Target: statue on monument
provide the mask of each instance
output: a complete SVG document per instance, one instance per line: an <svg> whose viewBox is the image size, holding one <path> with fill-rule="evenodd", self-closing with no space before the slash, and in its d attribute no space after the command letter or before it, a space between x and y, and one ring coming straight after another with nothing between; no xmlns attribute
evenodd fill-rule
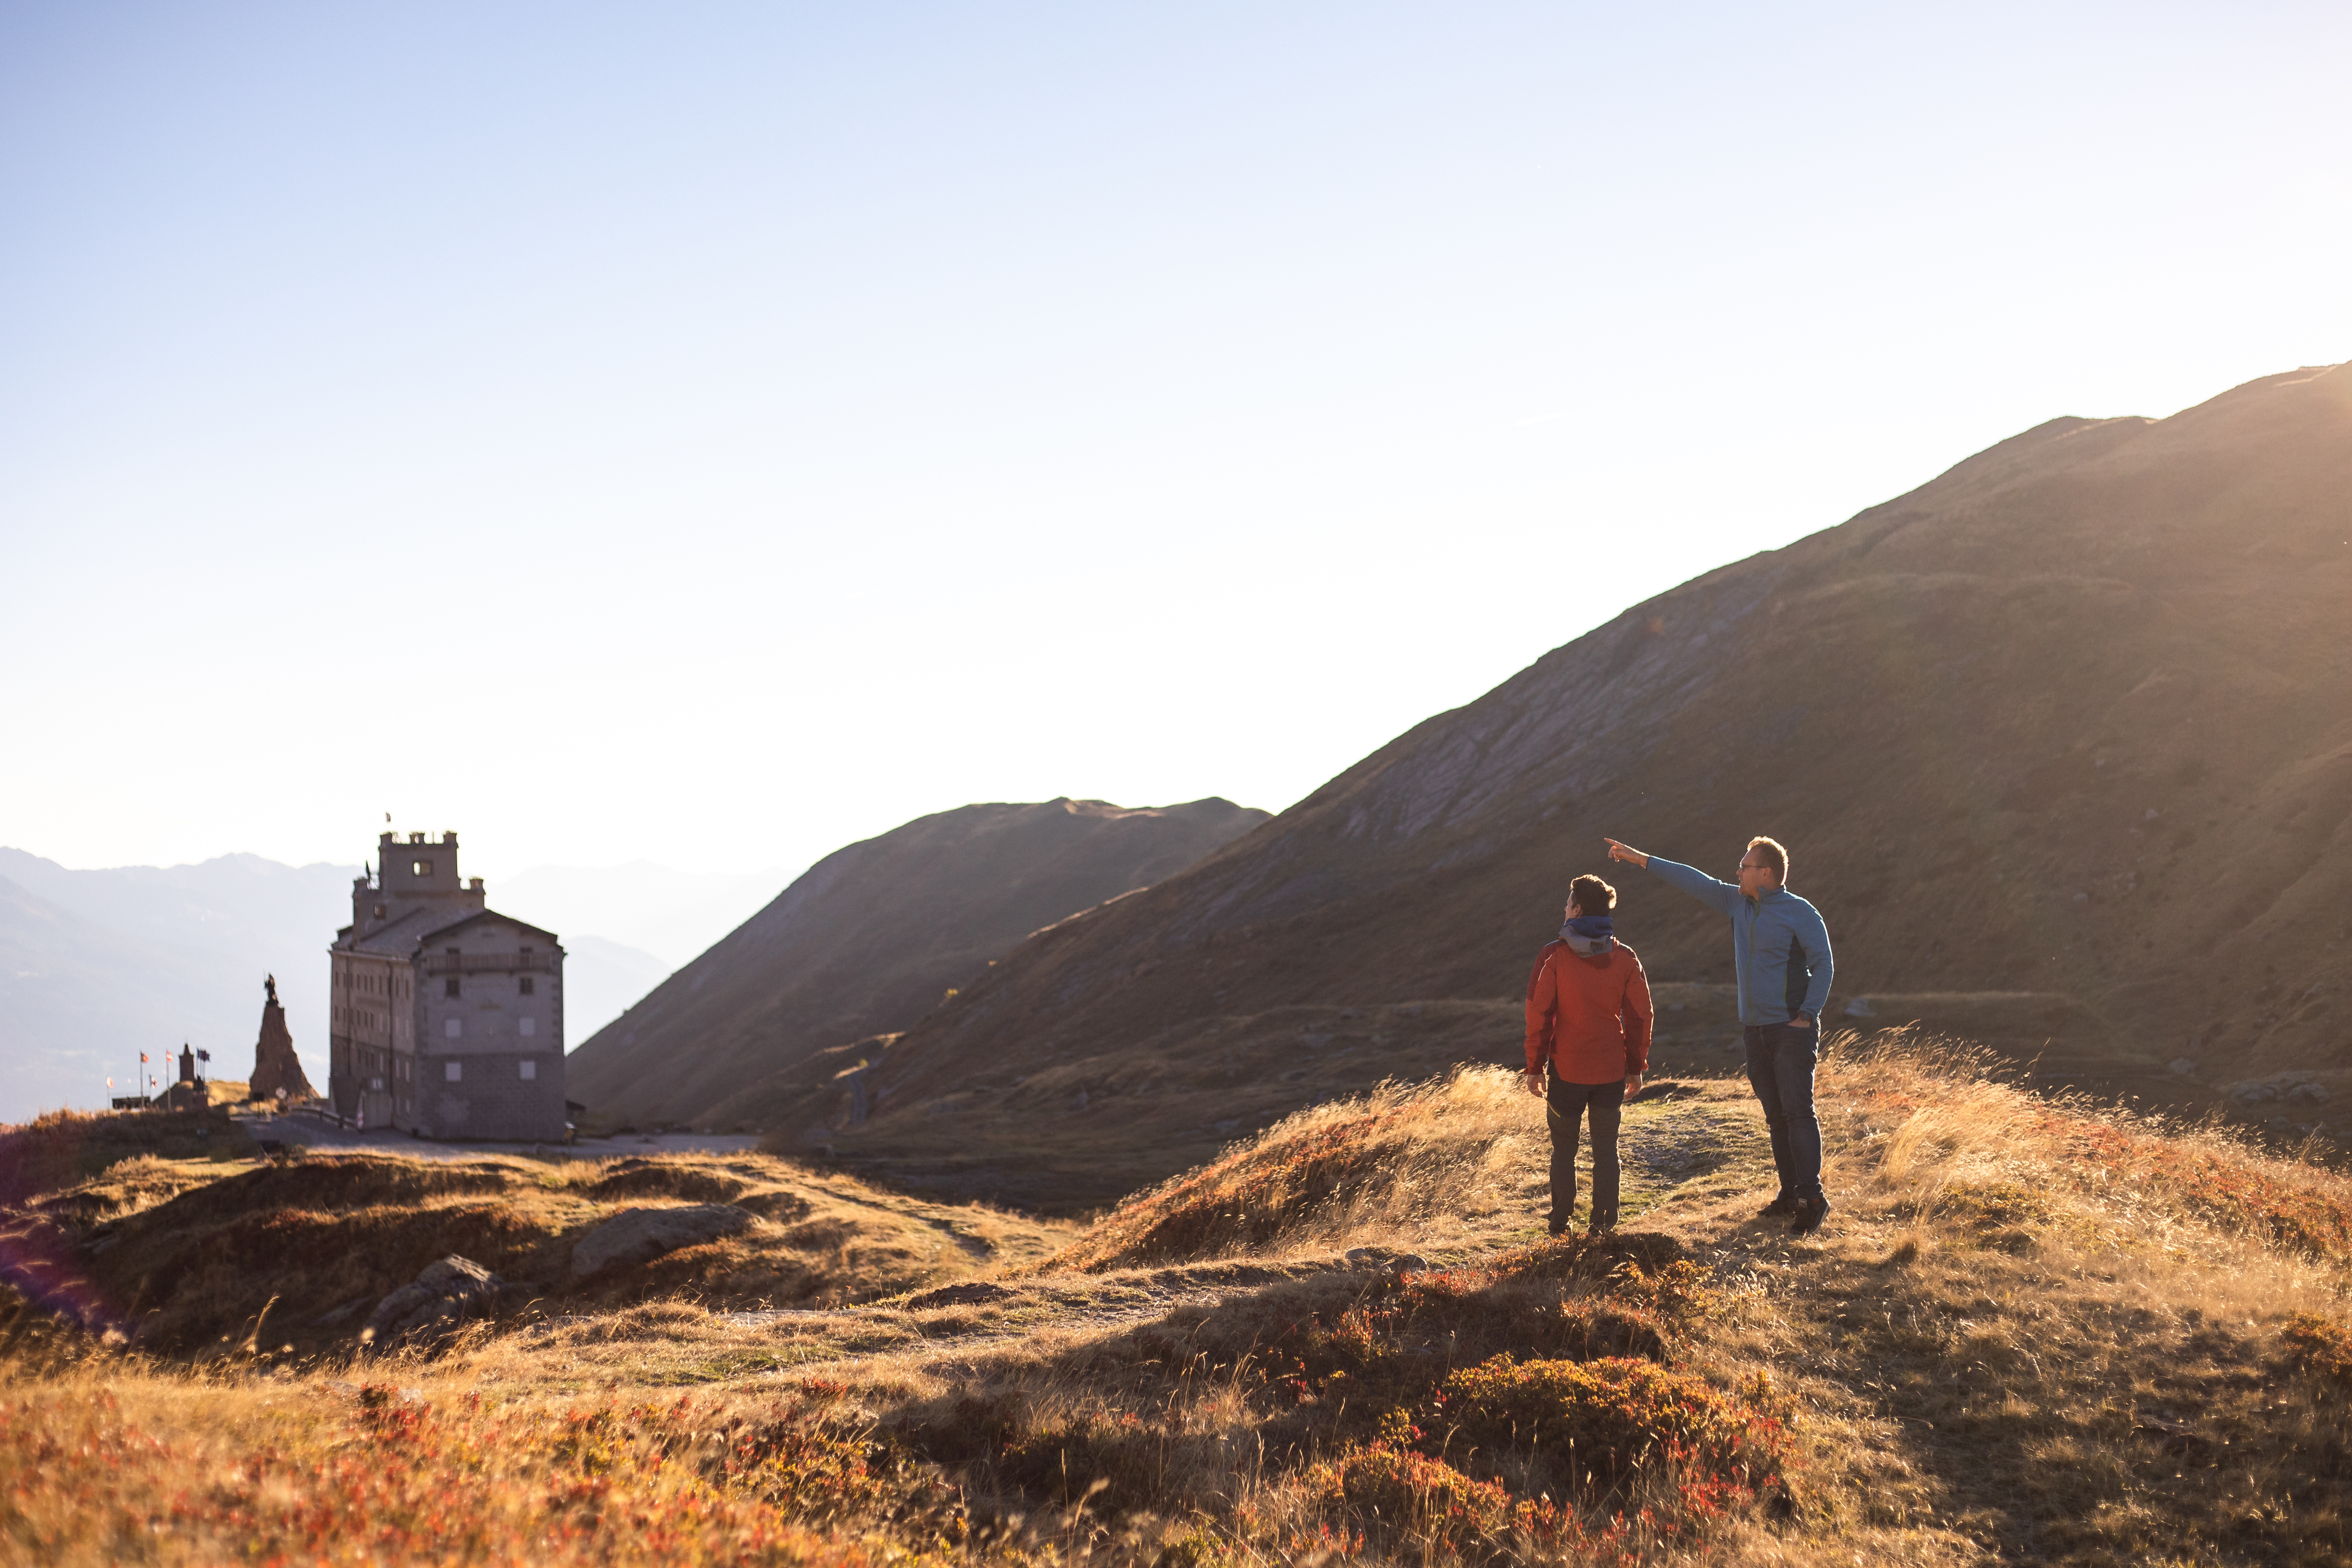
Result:
<svg viewBox="0 0 2352 1568"><path fill-rule="evenodd" d="M249 1097L254 1100L315 1098L316 1092L308 1080L296 1053L278 995L273 973L265 979L266 999L257 1047L256 1062L249 1082Z"/></svg>

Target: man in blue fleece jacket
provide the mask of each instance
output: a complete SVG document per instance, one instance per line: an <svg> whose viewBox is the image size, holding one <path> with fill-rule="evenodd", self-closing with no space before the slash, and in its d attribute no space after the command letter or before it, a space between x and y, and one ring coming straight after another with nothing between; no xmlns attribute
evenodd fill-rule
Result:
<svg viewBox="0 0 2352 1568"><path fill-rule="evenodd" d="M1733 926L1736 976L1748 1076L1766 1114L1781 1191L1762 1214L1794 1216L1793 1233L1804 1235L1819 1228L1830 1207L1821 1186L1822 1141L1813 1099L1821 1019L1834 973L1825 923L1815 906L1786 889L1789 862L1786 849L1770 838L1751 839L1740 862L1737 884L1725 883L1689 866L1645 854L1614 840L1605 840L1611 858L1641 866L1727 915Z"/></svg>

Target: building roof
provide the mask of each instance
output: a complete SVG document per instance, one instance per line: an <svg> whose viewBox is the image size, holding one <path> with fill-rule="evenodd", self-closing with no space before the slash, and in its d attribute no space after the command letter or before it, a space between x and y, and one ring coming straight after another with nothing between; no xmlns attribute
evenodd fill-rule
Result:
<svg viewBox="0 0 2352 1568"><path fill-rule="evenodd" d="M520 931L545 937L551 945L559 941L555 933L488 908L483 908L468 912L463 915L434 925L426 935L437 935L477 921L496 920L516 927Z"/></svg>
<svg viewBox="0 0 2352 1568"><path fill-rule="evenodd" d="M340 939L334 946L341 950L405 959L413 956L421 945L433 936L480 920L496 918L527 932L547 937L551 945L557 940L553 933L488 909L449 908L428 905L409 911L361 937Z"/></svg>

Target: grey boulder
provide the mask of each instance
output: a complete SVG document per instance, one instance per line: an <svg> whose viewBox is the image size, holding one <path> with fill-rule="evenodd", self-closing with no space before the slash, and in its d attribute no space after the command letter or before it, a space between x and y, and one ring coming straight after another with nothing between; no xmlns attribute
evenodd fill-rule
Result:
<svg viewBox="0 0 2352 1568"><path fill-rule="evenodd" d="M669 1207L625 1209L583 1237L574 1245L570 1261L572 1279L580 1280L611 1267L643 1263L672 1251L740 1233L756 1223L752 1214L732 1204L707 1203Z"/></svg>
<svg viewBox="0 0 2352 1568"><path fill-rule="evenodd" d="M487 1313L505 1283L499 1277L467 1259L454 1254L427 1265L411 1283L398 1288L383 1299L368 1318L362 1337L378 1343L404 1336L427 1336L447 1332L467 1318Z"/></svg>

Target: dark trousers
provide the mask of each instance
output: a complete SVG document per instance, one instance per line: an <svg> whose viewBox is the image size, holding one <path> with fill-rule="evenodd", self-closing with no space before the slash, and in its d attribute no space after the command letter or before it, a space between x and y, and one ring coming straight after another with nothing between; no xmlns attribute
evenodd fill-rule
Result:
<svg viewBox="0 0 2352 1568"><path fill-rule="evenodd" d="M1624 1080L1592 1086L1567 1082L1548 1069L1547 1106L1551 1151L1549 1228L1556 1231L1568 1227L1575 1205L1577 1184L1575 1163L1582 1126L1589 1110L1593 1154L1592 1224L1605 1228L1615 1224L1620 1197L1621 1168L1617 1145L1624 1096Z"/></svg>
<svg viewBox="0 0 2352 1568"><path fill-rule="evenodd" d="M1766 1117L1782 1196L1808 1202L1821 1197L1822 1138L1813 1099L1819 1030L1780 1024L1744 1029L1747 1074Z"/></svg>

